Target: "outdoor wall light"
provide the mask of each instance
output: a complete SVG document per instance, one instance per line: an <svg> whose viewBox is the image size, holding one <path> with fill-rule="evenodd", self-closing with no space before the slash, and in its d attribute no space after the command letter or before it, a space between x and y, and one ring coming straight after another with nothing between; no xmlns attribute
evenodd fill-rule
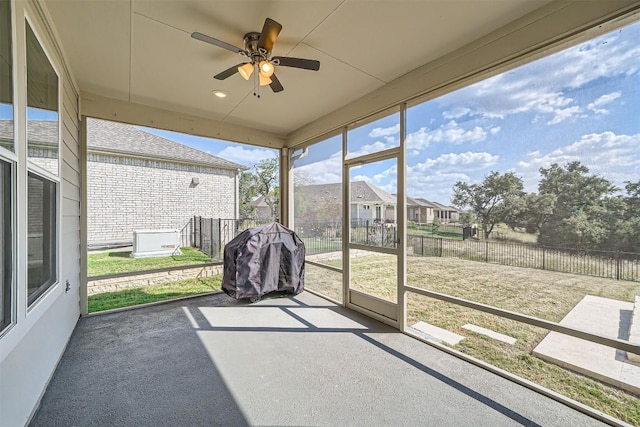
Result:
<svg viewBox="0 0 640 427"><path fill-rule="evenodd" d="M199 183L199 178L195 177L193 177L191 183L191 185L189 186L193 187L197 186Z"/></svg>

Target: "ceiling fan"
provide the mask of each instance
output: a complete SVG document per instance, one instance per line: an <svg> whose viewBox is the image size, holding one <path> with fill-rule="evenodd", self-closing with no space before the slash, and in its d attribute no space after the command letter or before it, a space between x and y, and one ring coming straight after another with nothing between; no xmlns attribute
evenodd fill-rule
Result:
<svg viewBox="0 0 640 427"><path fill-rule="evenodd" d="M245 57L245 61L231 67L214 76L215 79L222 80L229 78L237 72L247 81L257 68L254 78L254 96L255 94L256 81L259 86L269 85L274 92L280 92L285 90L274 72L276 66L283 66L315 71L319 70L320 62L316 60L277 56L271 57L273 46L282 28L281 24L269 18L266 18L261 33L255 32L250 32L244 35L244 49L198 32L191 33L191 37L198 40L226 49Z"/></svg>

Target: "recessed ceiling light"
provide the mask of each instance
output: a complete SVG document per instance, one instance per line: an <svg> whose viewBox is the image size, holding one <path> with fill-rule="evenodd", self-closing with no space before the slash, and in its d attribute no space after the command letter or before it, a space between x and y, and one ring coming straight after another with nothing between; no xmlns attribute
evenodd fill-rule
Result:
<svg viewBox="0 0 640 427"><path fill-rule="evenodd" d="M228 96L227 92L220 90L214 90L213 93L216 97L220 98L224 98Z"/></svg>

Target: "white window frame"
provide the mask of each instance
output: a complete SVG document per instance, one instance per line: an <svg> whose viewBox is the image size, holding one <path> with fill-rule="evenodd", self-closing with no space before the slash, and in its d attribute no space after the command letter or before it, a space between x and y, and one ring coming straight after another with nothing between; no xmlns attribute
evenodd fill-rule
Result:
<svg viewBox="0 0 640 427"><path fill-rule="evenodd" d="M15 11L16 7L13 2L9 2L10 4L11 23L10 34L11 40L12 72L13 100L12 98L14 127L13 132L13 151L0 147L0 159L10 164L11 170L11 180L10 193L11 207L10 211L11 241L12 258L9 267L12 273L10 285L10 321L4 328L0 329L0 339L10 331L15 325L17 321L17 273L17 220L17 172L18 168L17 141L17 97L18 92L17 75L17 61L18 55L16 37L16 15Z"/></svg>
<svg viewBox="0 0 640 427"><path fill-rule="evenodd" d="M43 42L42 31L37 21L31 18L29 12L24 10L24 33L23 37L24 59L24 68L26 77L26 59L27 53L26 38L27 24L31 29L57 77L58 89L58 139L57 143L58 153L58 175L53 174L45 169L31 162L28 158L28 136L26 128L27 122L26 118L27 104L26 94L28 83L25 76L24 95L24 105L19 106L24 110L25 141L19 148L25 152L26 163L20 172L25 176L24 185L28 184L27 175L31 172L54 183L56 194L55 223L56 233L54 247L56 252L55 269L55 280L45 291L29 304L27 270L25 269L24 285L25 289L21 303L26 309L28 316L40 306L49 306L43 301L50 300L49 296L61 292L60 280L62 267L61 252L62 216L61 212L62 206L62 157L63 107L63 78L57 63L53 58L49 50L47 43ZM25 200L22 202L25 210L25 215L28 215L28 204L27 189L25 185ZM28 223L22 233L22 237L27 241L28 233ZM28 263L28 256L20 262Z"/></svg>

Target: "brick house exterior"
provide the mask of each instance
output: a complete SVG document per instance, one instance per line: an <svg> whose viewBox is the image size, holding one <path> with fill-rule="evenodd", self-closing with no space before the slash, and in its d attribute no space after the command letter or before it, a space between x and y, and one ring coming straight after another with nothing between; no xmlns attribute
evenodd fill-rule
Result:
<svg viewBox="0 0 640 427"><path fill-rule="evenodd" d="M133 241L133 231L137 229L183 229L194 215L215 218L236 218L238 214L238 175L245 167L218 157L146 132L129 125L99 120L87 119L88 157L88 244L90 248L110 245L129 244Z"/></svg>

